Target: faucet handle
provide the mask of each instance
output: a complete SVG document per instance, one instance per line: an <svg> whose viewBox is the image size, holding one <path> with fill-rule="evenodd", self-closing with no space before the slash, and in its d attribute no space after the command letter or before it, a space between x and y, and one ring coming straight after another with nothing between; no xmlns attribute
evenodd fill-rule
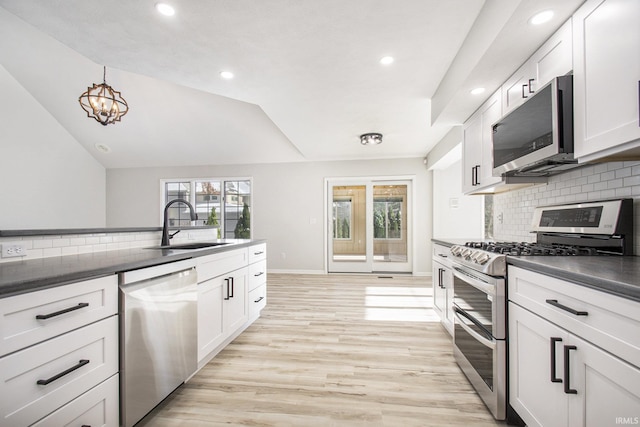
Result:
<svg viewBox="0 0 640 427"><path fill-rule="evenodd" d="M182 230L177 230L177 231L171 234L169 234L169 239L171 239Z"/></svg>

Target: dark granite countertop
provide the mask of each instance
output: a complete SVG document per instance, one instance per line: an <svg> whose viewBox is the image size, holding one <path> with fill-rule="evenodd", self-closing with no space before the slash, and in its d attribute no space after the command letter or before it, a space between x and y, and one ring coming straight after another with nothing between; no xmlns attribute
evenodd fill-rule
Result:
<svg viewBox="0 0 640 427"><path fill-rule="evenodd" d="M74 228L52 229L32 229L10 230L0 230L0 237L42 236L49 235L70 235L93 234L125 233L138 232L147 232L162 231L163 227L122 227L100 228ZM194 226L190 227L180 226L179 230L192 230L214 228L218 228L211 226ZM178 229L178 227L169 227L169 229Z"/></svg>
<svg viewBox="0 0 640 427"><path fill-rule="evenodd" d="M519 267L576 283L580 285L638 301L640 301L640 257L633 256L507 256L507 263Z"/></svg>
<svg viewBox="0 0 640 427"><path fill-rule="evenodd" d="M186 250L137 248L99 252L93 253L0 263L0 298L58 286L95 277L105 276L131 270L227 251L249 246L257 243L261 243L266 240L228 239L222 241L230 244L195 250Z"/></svg>

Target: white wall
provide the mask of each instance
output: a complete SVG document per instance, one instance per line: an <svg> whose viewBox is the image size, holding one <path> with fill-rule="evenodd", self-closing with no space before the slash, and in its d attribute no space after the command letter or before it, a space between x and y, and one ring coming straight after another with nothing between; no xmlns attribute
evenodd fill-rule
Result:
<svg viewBox="0 0 640 427"><path fill-rule="evenodd" d="M157 168L110 169L106 172L107 201L107 227L141 226L161 225L160 198L160 179L167 178L247 177L253 177L253 238L268 239L268 261L270 270L309 272L324 272L324 178L331 177L415 175L416 194L415 207L417 212L414 233L416 244L416 260L413 274L427 274L431 269L430 253L431 225L431 178L420 158L409 159L318 162L223 166L208 166Z"/></svg>
<svg viewBox="0 0 640 427"><path fill-rule="evenodd" d="M0 230L16 229L104 227L106 222L105 209L105 170L10 74L5 68L0 65L0 183ZM83 120L82 114L78 114L78 120Z"/></svg>
<svg viewBox="0 0 640 427"><path fill-rule="evenodd" d="M477 240L484 238L483 207L483 196L464 196L461 191L462 168L460 160L443 169L433 169L433 236L438 238L460 238L472 240Z"/></svg>

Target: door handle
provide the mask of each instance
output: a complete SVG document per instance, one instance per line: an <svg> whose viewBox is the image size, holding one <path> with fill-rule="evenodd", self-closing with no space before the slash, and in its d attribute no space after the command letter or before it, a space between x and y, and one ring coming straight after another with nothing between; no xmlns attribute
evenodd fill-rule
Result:
<svg viewBox="0 0 640 427"><path fill-rule="evenodd" d="M570 384L570 351L578 348L573 345L565 345L564 348L564 392L567 394L577 394L577 390L571 389Z"/></svg>
<svg viewBox="0 0 640 427"><path fill-rule="evenodd" d="M558 300L554 299L546 299L545 302L555 307L559 308L572 314L578 316L587 316L589 312L583 311L578 311L569 307L559 303Z"/></svg>
<svg viewBox="0 0 640 427"><path fill-rule="evenodd" d="M78 369L87 364L91 361L86 359L81 359L77 364L47 379L42 379L37 381L37 385L47 385Z"/></svg>
<svg viewBox="0 0 640 427"><path fill-rule="evenodd" d="M47 314L41 315L36 315L35 318L39 320L43 320L58 316L64 314L89 306L89 303L79 303L78 305L68 308L55 312Z"/></svg>
<svg viewBox="0 0 640 427"><path fill-rule="evenodd" d="M562 342L562 338L552 337L550 339L550 378L551 382L562 382L562 379L556 376L556 342Z"/></svg>

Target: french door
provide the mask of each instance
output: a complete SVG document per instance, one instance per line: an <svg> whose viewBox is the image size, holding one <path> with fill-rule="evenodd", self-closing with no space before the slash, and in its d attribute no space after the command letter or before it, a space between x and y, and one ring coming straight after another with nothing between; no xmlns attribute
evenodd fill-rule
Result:
<svg viewBox="0 0 640 427"><path fill-rule="evenodd" d="M412 272L412 230L411 221L412 199L412 179L391 180L387 179L361 178L357 179L327 179L327 272L348 272L361 273L384 272Z"/></svg>

